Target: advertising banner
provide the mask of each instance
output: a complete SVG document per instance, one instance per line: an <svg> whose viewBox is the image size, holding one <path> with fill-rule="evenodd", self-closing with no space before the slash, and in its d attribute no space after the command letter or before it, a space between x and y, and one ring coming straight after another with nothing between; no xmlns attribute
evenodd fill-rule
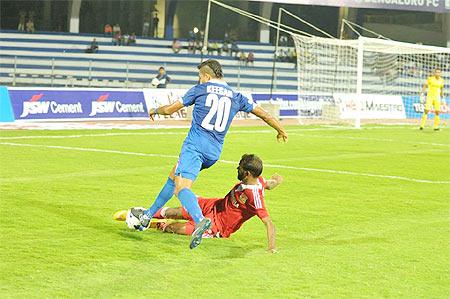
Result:
<svg viewBox="0 0 450 299"><path fill-rule="evenodd" d="M298 95L295 93L272 94L272 100L270 94L264 93L252 93L251 95L253 100L258 104L265 103L271 103L280 105L280 117L288 118L289 117L297 117L298 115L297 109L298 105Z"/></svg>
<svg viewBox="0 0 450 299"><path fill-rule="evenodd" d="M131 90L121 91L104 89L100 90L88 89L51 89L9 88L9 93L16 121L17 120L46 119L88 119L111 118L126 118L147 117L147 109L142 91L135 91Z"/></svg>
<svg viewBox="0 0 450 299"><path fill-rule="evenodd" d="M148 109L155 108L159 107L163 105L168 105L176 101L181 101L182 96L186 93L187 89L144 89L143 92L146 104ZM181 119L186 118L187 109L185 108L170 116L166 116L156 115L156 119L163 119L167 118L176 119Z"/></svg>
<svg viewBox="0 0 450 299"><path fill-rule="evenodd" d="M359 115L361 119L406 119L405 108L401 96L387 95L383 95L363 94L361 104ZM357 115L358 108L357 105L357 94L335 94L334 96L337 104L340 106L340 117L343 119L354 119Z"/></svg>
<svg viewBox="0 0 450 299"><path fill-rule="evenodd" d="M85 120L94 119L100 119L147 118L149 108L170 104L181 99L185 93L186 89L154 89L134 90L66 88L8 88L9 96L15 119L20 120L54 120L77 119ZM276 93L271 96L267 93L249 92L243 92L245 96L260 104L270 104L279 105L280 118L321 118L326 114L330 117L349 119L355 118L357 110L356 94L314 95L299 95L295 93ZM392 119L417 118L422 113L424 108L417 97L406 97L386 95L378 95L364 94L361 106L360 119ZM183 109L174 115L165 117L159 116L159 118L182 119L188 118L193 109ZM441 111L443 118L450 118L450 109L446 102L442 100ZM246 113L238 113L237 118L252 118Z"/></svg>
<svg viewBox="0 0 450 299"><path fill-rule="evenodd" d="M402 97L406 112L406 118L420 118L424 111L425 107L424 103L420 103L420 96L405 96ZM443 119L450 119L450 108L448 104L450 102L450 98L446 98L445 100L441 100L440 111L440 117ZM434 107L433 107L429 114L430 118L433 118L434 114Z"/></svg>
<svg viewBox="0 0 450 299"><path fill-rule="evenodd" d="M262 93L253 93L252 96L253 99L256 103L269 102L280 105L280 117L285 118L301 117L314 118L322 116L322 110L323 106L327 104L334 103L334 98L330 95L299 95L295 93L272 94L272 100L270 100L270 94Z"/></svg>

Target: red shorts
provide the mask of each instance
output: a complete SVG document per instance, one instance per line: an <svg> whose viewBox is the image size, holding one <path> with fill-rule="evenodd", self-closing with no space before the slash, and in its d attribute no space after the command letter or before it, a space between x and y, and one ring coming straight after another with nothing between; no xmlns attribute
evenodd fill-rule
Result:
<svg viewBox="0 0 450 299"><path fill-rule="evenodd" d="M198 201L199 205L204 217L211 219L212 223L211 228L204 233L203 238L209 238L220 237L220 231L215 222L215 214L214 209L216 201L223 199L219 198L204 198L198 197ZM189 220L186 224L186 234L191 236L195 229L195 223L191 217L186 210L182 208L183 219Z"/></svg>

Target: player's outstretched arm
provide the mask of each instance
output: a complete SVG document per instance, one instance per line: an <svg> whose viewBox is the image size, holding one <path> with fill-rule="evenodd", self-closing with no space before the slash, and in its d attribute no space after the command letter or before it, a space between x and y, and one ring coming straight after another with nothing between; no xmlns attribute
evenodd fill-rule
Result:
<svg viewBox="0 0 450 299"><path fill-rule="evenodd" d="M278 141L282 140L287 143L288 137L288 136L285 130L279 121L270 114L260 107L258 106L252 110L252 113L261 119L278 132L277 139Z"/></svg>
<svg viewBox="0 0 450 299"><path fill-rule="evenodd" d="M266 179L266 186L265 186L267 190L271 190L275 188L283 182L283 178L282 176L278 174L273 174L270 179Z"/></svg>
<svg viewBox="0 0 450 299"><path fill-rule="evenodd" d="M170 115L178 111L184 107L183 103L179 101L175 101L174 103L167 105L161 106L157 108L151 108L149 111L149 116L151 120L154 120L154 116L158 114L161 115Z"/></svg>
<svg viewBox="0 0 450 299"><path fill-rule="evenodd" d="M262 219L262 222L265 224L267 232L268 244L268 252L271 253L278 253L276 249L276 243L275 239L276 235L275 231L275 227L270 217L266 217Z"/></svg>

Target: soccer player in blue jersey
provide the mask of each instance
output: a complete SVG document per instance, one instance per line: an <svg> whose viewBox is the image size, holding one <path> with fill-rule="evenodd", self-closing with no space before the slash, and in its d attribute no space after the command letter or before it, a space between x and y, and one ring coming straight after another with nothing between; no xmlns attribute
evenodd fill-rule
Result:
<svg viewBox="0 0 450 299"><path fill-rule="evenodd" d="M186 92L180 101L150 110L149 114L151 119L156 115L171 115L186 106L194 105L192 122L190 130L183 144L178 162L173 168L166 183L150 208L144 212L132 211L141 220L141 230L147 228L153 215L175 194L196 223L196 227L191 237L190 248L195 248L200 244L204 232L210 228L211 220L204 217L198 203L197 198L191 190L193 183L201 170L211 167L219 158L221 153L225 136L235 115L240 111L252 113L264 121L278 132L277 139L286 142L288 138L287 133L277 119L258 106L251 100L239 93L232 90L223 79L223 73L220 63L215 60L208 60L203 62L198 66L199 72L199 83Z"/></svg>

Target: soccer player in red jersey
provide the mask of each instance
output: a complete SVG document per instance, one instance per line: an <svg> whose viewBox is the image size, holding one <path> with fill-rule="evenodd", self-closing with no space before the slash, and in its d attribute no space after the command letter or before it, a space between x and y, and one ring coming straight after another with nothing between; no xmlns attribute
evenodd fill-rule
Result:
<svg viewBox="0 0 450 299"><path fill-rule="evenodd" d="M212 220L211 228L205 232L203 237L209 238L218 237L227 238L241 227L243 223L256 215L260 218L265 225L267 231L268 247L269 252L276 253L275 234L275 227L265 207L264 198L264 193L265 189L271 190L277 186L282 182L282 176L275 174L269 179L264 179L261 175L263 168L263 164L261 159L255 155L251 154L243 155L237 168L239 182L232 188L224 198L198 198L199 205L204 215ZM166 207L159 210L153 217L158 219L184 219L188 222L160 222L156 223L156 227L166 232L187 235L191 235L195 229L195 223L184 208L180 207L176 208L168 208Z"/></svg>

